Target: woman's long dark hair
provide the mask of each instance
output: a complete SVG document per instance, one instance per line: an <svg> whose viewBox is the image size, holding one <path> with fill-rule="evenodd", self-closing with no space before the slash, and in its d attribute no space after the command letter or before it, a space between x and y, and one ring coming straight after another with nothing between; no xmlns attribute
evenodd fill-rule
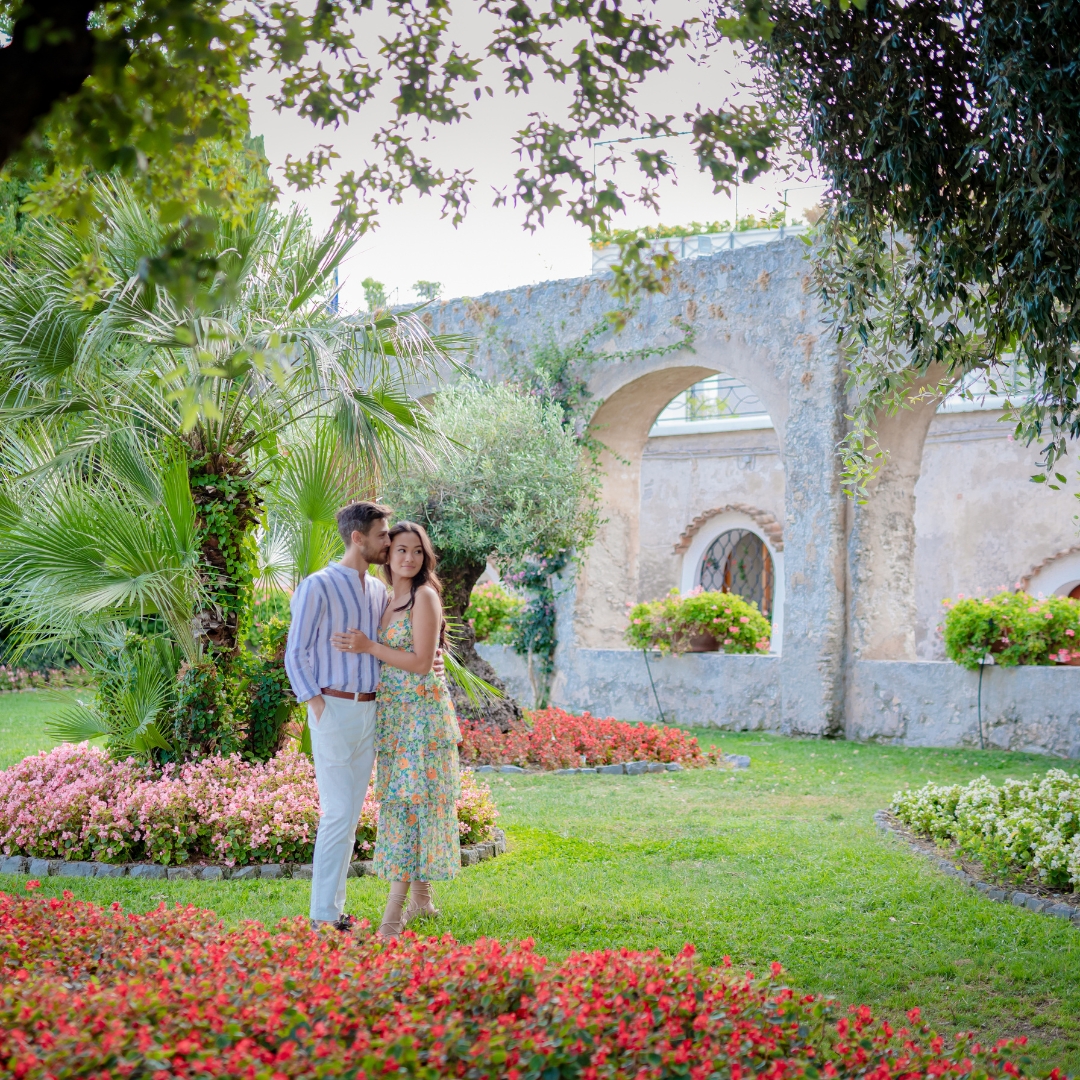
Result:
<svg viewBox="0 0 1080 1080"><path fill-rule="evenodd" d="M437 558L426 530L419 524L408 521L401 521L392 526L389 533L391 552L396 538L405 533L413 534L418 538L423 552L423 561L420 569L410 582L410 598L402 607L393 610L410 610L414 607L416 592L424 584L430 585L441 597L443 592L441 581L436 572ZM388 555L387 562L380 568L383 578L389 588L393 590L393 578ZM439 647L445 647L446 624L445 618L441 621L439 637Z"/></svg>
<svg viewBox="0 0 1080 1080"><path fill-rule="evenodd" d="M395 539L406 532L415 535L419 541L423 552L423 561L420 569L411 581L409 599L403 607L393 610L410 610L414 607L416 592L424 584L430 585L441 597L443 591L441 582L436 572L437 558L426 530L419 524L408 521L397 522L390 530L389 538L392 551ZM388 587L393 588L393 577L388 557L387 562L381 568L382 575Z"/></svg>

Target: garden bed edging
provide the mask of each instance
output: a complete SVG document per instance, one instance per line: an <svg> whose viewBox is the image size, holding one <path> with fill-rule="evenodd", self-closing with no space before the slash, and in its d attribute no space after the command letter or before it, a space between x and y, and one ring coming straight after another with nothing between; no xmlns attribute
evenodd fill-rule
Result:
<svg viewBox="0 0 1080 1080"><path fill-rule="evenodd" d="M314 865L289 863L240 866L228 866L224 864L207 864L168 867L154 863L130 863L124 864L39 858L27 856L0 857L0 873L25 874L32 878L55 877L86 878L128 878L146 880L196 880L200 881L243 880L311 879ZM468 867L505 853L507 849L505 832L496 826L493 840L461 847L461 866ZM348 877L374 876L372 860L354 860L349 870Z"/></svg>
<svg viewBox="0 0 1080 1080"><path fill-rule="evenodd" d="M916 843L890 820L891 816L888 811L880 810L874 813L874 823L882 833L894 836L908 846L912 851L928 860L942 872L979 892L989 900L1008 904L1069 921L1080 929L1080 907L1060 902L1054 902L1022 890L999 887L980 880L967 872L950 860ZM928 846L933 842L927 841Z"/></svg>

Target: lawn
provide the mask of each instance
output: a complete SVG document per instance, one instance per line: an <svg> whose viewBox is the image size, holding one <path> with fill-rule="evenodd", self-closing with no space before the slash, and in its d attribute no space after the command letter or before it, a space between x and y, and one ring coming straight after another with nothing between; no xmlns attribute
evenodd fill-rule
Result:
<svg viewBox="0 0 1080 1080"><path fill-rule="evenodd" d="M983 1038L1026 1034L1035 1064L1080 1074L1080 930L1059 920L987 901L876 831L871 818L899 785L966 781L984 773L998 783L1007 776L1027 776L1058 763L1032 755L885 747L786 739L759 734L698 733L702 739L753 758L747 772L697 771L636 777L491 776L511 848L508 855L465 871L455 882L436 887L443 916L433 927L462 939L535 937L539 951L556 958L574 950L619 947L675 951L691 940L709 962L729 954L737 964L757 968L778 959L797 988L871 1006L897 1019L915 1004L943 1033L972 1028ZM80 897L142 911L165 899L212 908L228 921L251 918L269 921L307 911L306 882L218 883L48 879L42 891L57 895L66 886ZM32 720L37 694L0 697L0 762L35 748ZM377 921L387 892L384 883L363 877L349 882L349 910ZM23 878L0 876L0 888L22 888Z"/></svg>

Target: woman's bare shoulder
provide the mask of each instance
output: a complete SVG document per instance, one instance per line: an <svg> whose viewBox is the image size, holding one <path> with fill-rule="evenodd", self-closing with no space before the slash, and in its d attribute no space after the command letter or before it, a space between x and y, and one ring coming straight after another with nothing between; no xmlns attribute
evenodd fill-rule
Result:
<svg viewBox="0 0 1080 1080"><path fill-rule="evenodd" d="M432 586L428 584L424 584L417 587L415 604L422 604L426 607L432 610L441 609L441 597L438 591Z"/></svg>

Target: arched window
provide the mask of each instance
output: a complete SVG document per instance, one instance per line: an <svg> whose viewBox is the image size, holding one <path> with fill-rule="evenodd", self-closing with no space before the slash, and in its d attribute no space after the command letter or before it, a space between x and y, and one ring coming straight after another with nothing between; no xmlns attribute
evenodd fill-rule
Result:
<svg viewBox="0 0 1080 1080"><path fill-rule="evenodd" d="M657 418L650 432L650 437L701 432L769 428L773 426L764 405L748 386L731 376L721 373L709 377L695 384L672 399Z"/></svg>
<svg viewBox="0 0 1080 1080"><path fill-rule="evenodd" d="M774 576L772 559L762 539L747 529L734 528L724 532L716 537L706 552L701 565L699 584L707 591L716 591L736 594L746 600L756 602L759 609L767 618L771 618L774 592Z"/></svg>

